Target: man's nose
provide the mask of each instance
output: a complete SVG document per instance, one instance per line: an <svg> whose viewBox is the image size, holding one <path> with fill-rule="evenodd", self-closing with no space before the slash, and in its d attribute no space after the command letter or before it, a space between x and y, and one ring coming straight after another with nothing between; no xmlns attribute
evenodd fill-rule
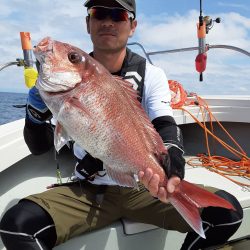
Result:
<svg viewBox="0 0 250 250"><path fill-rule="evenodd" d="M102 20L102 26L113 26L114 24L114 22L110 16L106 16L106 18Z"/></svg>

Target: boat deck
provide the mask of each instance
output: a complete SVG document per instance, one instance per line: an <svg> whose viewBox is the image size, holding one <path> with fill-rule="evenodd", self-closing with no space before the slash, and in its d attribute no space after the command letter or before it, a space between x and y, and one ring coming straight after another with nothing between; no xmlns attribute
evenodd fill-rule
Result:
<svg viewBox="0 0 250 250"><path fill-rule="evenodd" d="M56 182L56 164L54 158L54 152L51 151L41 156L35 156L31 155L23 139L23 133L24 119L0 126L0 153L1 157L0 166L0 218L5 211L12 206L20 199L32 193L45 191L48 185ZM186 235L172 231L167 231L162 229L139 223L118 221L109 227L75 238L55 248L59 250L66 250L70 249L83 250L93 249L98 250L135 250L139 249L148 250L172 250L179 249ZM242 187L228 180L221 176L202 167L192 167L186 164L186 174L185 179L191 182L224 189L237 197L244 209L244 219L242 225L236 233L230 240L230 245L214 247L213 249L227 250L231 249L242 250L246 250L250 249L250 231L249 227L250 215L250 190ZM250 96L242 98L218 98L212 97L208 100L214 113L224 124L250 156L250 136L249 132L250 128ZM179 110L175 110L174 114L177 122L182 128L184 139L184 144L187 160L198 153L206 152L206 148L204 144L204 135L202 130L192 121L188 115ZM65 181L71 175L72 167L75 163L73 156L70 152L65 151L64 154L60 154L59 159L62 175ZM198 107L191 107L192 112L198 119L202 119ZM227 154L220 145L216 145L217 150L224 155ZM0 250L4 250L3 244L0 239ZM215 132L221 134L215 126ZM249 179L245 179L246 183L250 183Z"/></svg>

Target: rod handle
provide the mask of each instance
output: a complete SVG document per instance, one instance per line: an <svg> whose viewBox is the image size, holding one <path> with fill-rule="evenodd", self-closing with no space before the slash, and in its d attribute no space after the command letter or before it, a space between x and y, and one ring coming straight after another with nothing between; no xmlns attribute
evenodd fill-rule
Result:
<svg viewBox="0 0 250 250"><path fill-rule="evenodd" d="M21 42L23 51L24 50L32 50L31 39L30 32L20 32Z"/></svg>

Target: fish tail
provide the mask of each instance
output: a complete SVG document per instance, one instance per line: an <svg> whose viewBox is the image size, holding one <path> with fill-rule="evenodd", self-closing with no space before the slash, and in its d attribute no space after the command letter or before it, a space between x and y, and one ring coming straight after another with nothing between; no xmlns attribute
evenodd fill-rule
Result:
<svg viewBox="0 0 250 250"><path fill-rule="evenodd" d="M231 203L215 194L208 191L198 186L183 180L180 184L179 190L173 193L169 198L170 202L183 217L196 233L198 233L202 238L206 238L205 237L204 231L202 226L202 222L199 209L203 207L213 206L215 207L219 207L236 210Z"/></svg>

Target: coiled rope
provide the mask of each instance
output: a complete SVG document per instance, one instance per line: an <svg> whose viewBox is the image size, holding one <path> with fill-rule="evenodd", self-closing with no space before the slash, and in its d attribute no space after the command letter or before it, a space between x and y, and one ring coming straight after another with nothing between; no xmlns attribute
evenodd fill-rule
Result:
<svg viewBox="0 0 250 250"><path fill-rule="evenodd" d="M172 108L181 110L189 114L195 121L204 131L207 154L199 154L195 157L191 157L187 162L190 166L196 167L201 166L207 168L207 169L220 175L241 186L250 187L250 183L249 184L243 181L236 180L233 176L239 176L246 179L250 182L250 159L242 148L219 121L216 118L212 113L208 105L205 100L200 97L196 94L192 93L192 98L188 98L186 93L183 88L181 84L175 81L169 80L169 86L171 91L172 99ZM219 143L226 149L234 155L237 160L233 160L223 156L213 155L212 156L209 144L209 135L213 138ZM225 133L234 145L234 147L230 145L224 141L214 134L213 122L214 120ZM185 108L187 106L194 106L199 107L199 111L202 116L202 122L199 121L190 111ZM207 127L206 118L208 114L209 120L210 128Z"/></svg>

